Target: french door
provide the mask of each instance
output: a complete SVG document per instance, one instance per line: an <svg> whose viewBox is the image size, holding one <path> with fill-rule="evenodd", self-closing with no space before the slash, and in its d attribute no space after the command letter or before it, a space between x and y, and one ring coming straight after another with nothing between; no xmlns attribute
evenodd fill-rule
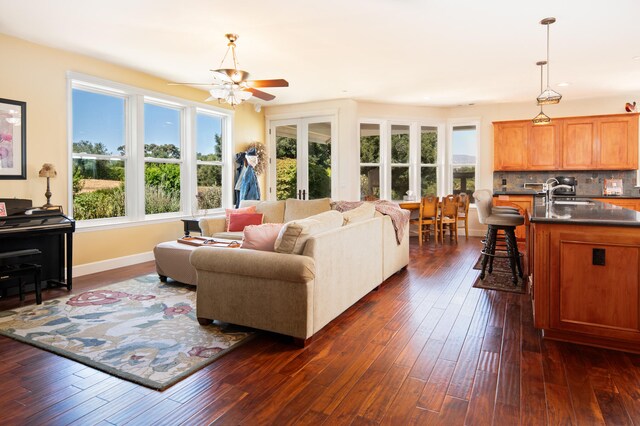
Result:
<svg viewBox="0 0 640 426"><path fill-rule="evenodd" d="M335 148L331 145L335 138L334 117L328 116L285 120L271 121L269 131L271 139L272 154L270 158L275 158L275 164L272 164L270 199L283 200L289 198L295 198L304 200L331 197L334 184L332 170L334 166Z"/></svg>

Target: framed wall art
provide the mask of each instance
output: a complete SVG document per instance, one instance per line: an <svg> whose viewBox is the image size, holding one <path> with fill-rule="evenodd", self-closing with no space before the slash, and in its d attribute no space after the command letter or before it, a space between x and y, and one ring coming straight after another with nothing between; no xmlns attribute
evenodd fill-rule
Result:
<svg viewBox="0 0 640 426"><path fill-rule="evenodd" d="M0 179L26 179L26 102L12 100L0 98Z"/></svg>

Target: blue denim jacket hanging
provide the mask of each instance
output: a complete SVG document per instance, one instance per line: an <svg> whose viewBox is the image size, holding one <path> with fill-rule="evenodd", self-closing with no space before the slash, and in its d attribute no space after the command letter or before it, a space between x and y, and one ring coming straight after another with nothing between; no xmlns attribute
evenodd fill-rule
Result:
<svg viewBox="0 0 640 426"><path fill-rule="evenodd" d="M260 191L256 175L253 167L247 166L243 177L241 186L240 191L240 200L260 200Z"/></svg>

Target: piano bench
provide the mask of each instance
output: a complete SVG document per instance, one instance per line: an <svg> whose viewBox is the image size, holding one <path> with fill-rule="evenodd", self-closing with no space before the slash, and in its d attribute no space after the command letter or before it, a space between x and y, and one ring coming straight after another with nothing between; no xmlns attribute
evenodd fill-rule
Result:
<svg viewBox="0 0 640 426"><path fill-rule="evenodd" d="M0 282L16 279L18 280L19 294L20 300L24 302L24 294L23 277L28 276L33 276L33 280L35 284L36 300L37 304L42 304L41 285L41 265L34 263L26 263L38 260L41 254L40 250L34 249L27 249L0 253Z"/></svg>

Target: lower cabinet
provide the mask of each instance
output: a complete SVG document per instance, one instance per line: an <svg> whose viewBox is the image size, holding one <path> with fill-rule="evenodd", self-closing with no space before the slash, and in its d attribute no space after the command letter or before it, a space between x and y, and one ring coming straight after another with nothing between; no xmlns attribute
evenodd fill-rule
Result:
<svg viewBox="0 0 640 426"><path fill-rule="evenodd" d="M543 329L546 337L640 352L640 229L609 227L532 223L534 235L534 306L536 327Z"/></svg>

